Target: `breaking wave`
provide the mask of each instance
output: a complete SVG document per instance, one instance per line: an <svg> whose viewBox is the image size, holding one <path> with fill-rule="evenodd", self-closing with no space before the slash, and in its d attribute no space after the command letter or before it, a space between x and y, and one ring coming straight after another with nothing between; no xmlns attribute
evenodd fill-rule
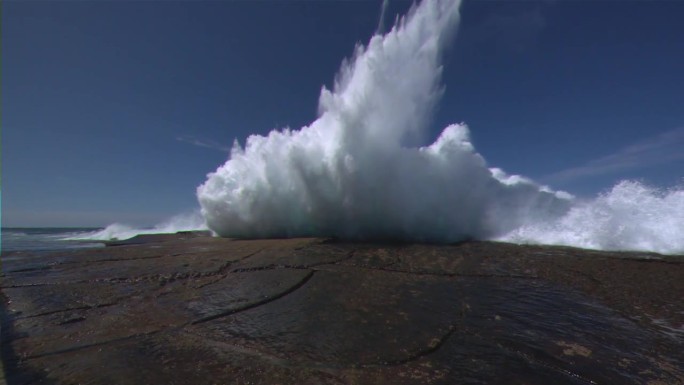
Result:
<svg viewBox="0 0 684 385"><path fill-rule="evenodd" d="M81 233L64 239L67 240L98 240L102 241L117 240L123 240L131 238L137 235L148 234L177 233L175 232L186 231L206 230L207 228L204 218L198 211L193 213L177 215L153 227L147 228L139 228L123 224L116 223L108 225L106 228L91 232Z"/></svg>
<svg viewBox="0 0 684 385"><path fill-rule="evenodd" d="M654 188L635 181L622 181L609 191L590 201L575 203L565 215L519 227L499 239L519 243L535 243L565 245L592 249L653 251L667 254L684 253L684 188L675 188L668 190Z"/></svg>
<svg viewBox="0 0 684 385"><path fill-rule="evenodd" d="M684 206L681 189L663 193L635 182L623 182L607 193L590 202L580 202L567 193L554 191L523 177L508 175L499 169L488 167L484 158L474 150L466 124L452 124L444 129L434 143L421 147L410 145L424 136L443 90L441 83L441 50L453 35L459 22L459 1L427 0L414 7L384 35L374 35L366 46L358 45L351 59L343 61L332 90L323 87L319 99L319 117L309 125L297 130L273 130L266 136L251 135L242 148L236 141L229 160L208 176L197 192L203 215L209 228L219 235L233 237L332 236L359 239L397 239L414 241L451 242L470 238L563 244L604 249L637 249L676 252L684 250Z"/></svg>

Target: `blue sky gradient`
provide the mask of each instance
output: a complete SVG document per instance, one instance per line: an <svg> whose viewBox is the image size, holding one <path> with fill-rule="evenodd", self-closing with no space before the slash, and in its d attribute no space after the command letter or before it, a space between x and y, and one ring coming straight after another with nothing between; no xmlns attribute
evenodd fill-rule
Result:
<svg viewBox="0 0 684 385"><path fill-rule="evenodd" d="M226 159L233 141L287 126L297 129L315 119L320 86L331 84L343 58L350 56L356 42L366 43L377 27L381 2L232 2L224 1L28 2L10 1L2 3L2 226L102 226L116 221L146 226L197 207L195 188ZM628 177L663 186L682 183L684 164L684 23L684 2L525 1L515 2L464 2L460 30L445 56L444 82L447 90L433 120L431 135L414 144L429 144L447 123L464 121L470 126L477 150L493 165L581 196L591 196ZM410 2L390 2L386 13L387 25L410 7Z"/></svg>

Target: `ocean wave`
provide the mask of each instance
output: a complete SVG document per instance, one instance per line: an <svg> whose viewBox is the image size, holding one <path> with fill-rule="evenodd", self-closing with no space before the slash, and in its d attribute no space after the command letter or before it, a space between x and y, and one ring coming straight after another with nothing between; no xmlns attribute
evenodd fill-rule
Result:
<svg viewBox="0 0 684 385"><path fill-rule="evenodd" d="M104 241L129 239L137 235L148 234L175 233L181 231L187 231L206 230L207 228L204 218L198 211L193 213L177 215L153 227L147 228L141 228L124 224L115 223L109 225L103 229L95 231L76 234L63 238L65 240L97 240Z"/></svg>
<svg viewBox="0 0 684 385"><path fill-rule="evenodd" d="M563 245L594 249L650 251L667 254L684 253L684 188L659 189L636 181L623 181L591 201L577 201L565 215L555 218L551 218L517 228L499 239L519 243L533 243Z"/></svg>
<svg viewBox="0 0 684 385"><path fill-rule="evenodd" d="M434 143L420 147L409 144L426 134L433 111L443 92L441 59L442 47L450 40L458 25L460 1L427 0L414 7L385 34L373 36L366 46L358 45L351 59L343 61L332 90L321 88L318 119L298 130L273 130L267 136L251 135L243 147L236 142L229 160L212 173L196 192L208 227L219 235L233 237L332 236L356 239L398 239L412 241L451 242L472 238L569 245L602 249L649 250L670 253L684 252L684 207L681 187L665 193L637 182L623 181L609 192L589 201L582 201L521 176L509 175L497 168L490 168L472 144L466 124L452 124L445 128Z"/></svg>

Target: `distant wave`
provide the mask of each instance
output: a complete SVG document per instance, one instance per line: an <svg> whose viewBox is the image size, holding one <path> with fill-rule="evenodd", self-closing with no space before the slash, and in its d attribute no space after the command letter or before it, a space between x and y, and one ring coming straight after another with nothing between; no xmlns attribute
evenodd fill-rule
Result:
<svg viewBox="0 0 684 385"><path fill-rule="evenodd" d="M199 212L194 212L189 214L184 214L178 215L153 227L147 228L139 228L123 224L116 223L109 225L105 228L100 230L72 235L63 239L67 240L100 240L104 241L113 240L123 240L131 238L137 235L146 234L173 233L183 231L206 230L207 228L204 218Z"/></svg>
<svg viewBox="0 0 684 385"><path fill-rule="evenodd" d="M16 237L25 237L29 235L23 232L11 231L13 230L7 230L3 229L3 235L7 236Z"/></svg>
<svg viewBox="0 0 684 385"><path fill-rule="evenodd" d="M450 39L458 25L460 0L425 0L397 22L388 34L372 36L367 46L358 45L352 58L343 62L331 92L323 86L319 100L319 118L298 130L273 130L267 136L251 135L243 148L236 143L228 161L211 174L197 190L198 199L209 228L219 235L232 237L335 236L346 238L397 239L413 241L452 242L470 238L567 245L600 249L649 250L667 253L684 253L684 189L658 190L633 181L625 181L593 200L581 201L564 192L558 192L520 176L508 175L498 168L490 168L469 140L469 130L465 124L453 124L446 127L434 143L423 147L410 147L411 140L424 134L443 89L441 82L441 49Z"/></svg>

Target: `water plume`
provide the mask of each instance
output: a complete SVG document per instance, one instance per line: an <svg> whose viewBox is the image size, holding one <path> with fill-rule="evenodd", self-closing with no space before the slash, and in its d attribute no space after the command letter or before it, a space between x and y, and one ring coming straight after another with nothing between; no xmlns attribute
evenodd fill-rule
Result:
<svg viewBox="0 0 684 385"><path fill-rule="evenodd" d="M484 159L474 151L466 125L457 124L448 126L432 145L417 148L402 145L423 133L428 125L432 110L442 93L440 55L443 44L455 30L459 19L459 1L427 1L414 8L384 36L374 35L366 47L357 45L353 58L343 62L332 91L322 88L319 103L319 119L299 130L271 131L267 137L251 135L243 148L236 144L229 161L212 174L198 190L199 200L209 227L220 235L260 237L316 235L330 235L351 238L392 238L429 241L453 241L469 237L488 237L498 235L518 225L524 211L558 210L567 204L565 199L550 191L544 191L530 181L521 179L515 183L502 183L486 166Z"/></svg>
<svg viewBox="0 0 684 385"><path fill-rule="evenodd" d="M375 32L376 35L384 33L385 27L385 17L387 9L389 4L389 0L383 0L381 7L381 10L378 22L378 25Z"/></svg>
<svg viewBox="0 0 684 385"><path fill-rule="evenodd" d="M613 238L638 234L641 224L625 225L627 230L604 233L593 227L633 220L613 202L637 192L661 207L655 215L669 215L664 208L674 202L682 214L681 189L667 196L638 191L640 184L622 184L594 202L580 203L567 193L554 191L523 177L511 176L496 168L490 168L471 143L468 127L464 124L449 124L432 144L420 147L410 146L428 130L434 107L443 93L441 51L458 29L460 0L426 0L414 7L384 35L375 34L366 45L358 45L350 59L343 61L332 90L323 87L320 94L318 119L298 130L273 130L267 136L251 135L242 148L236 141L229 160L212 173L196 192L208 227L220 236L243 237L334 236L353 239L392 239L410 241L452 242L470 238L569 244L602 248L648 248L668 252L668 247L660 247L672 234L647 242L623 242ZM680 238L684 214L669 223ZM563 235L579 226L588 230L572 237ZM596 214L609 217L602 222L591 222ZM653 231L638 238L646 239ZM675 247L684 250L680 241Z"/></svg>

